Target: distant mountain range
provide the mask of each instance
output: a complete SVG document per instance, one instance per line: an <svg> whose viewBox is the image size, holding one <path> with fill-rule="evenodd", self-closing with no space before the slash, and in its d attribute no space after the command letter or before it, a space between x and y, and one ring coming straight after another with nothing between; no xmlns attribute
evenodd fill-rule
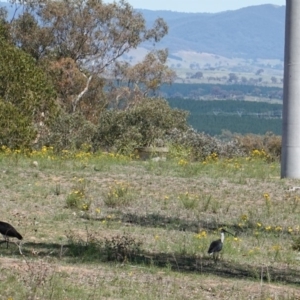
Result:
<svg viewBox="0 0 300 300"><path fill-rule="evenodd" d="M285 6L267 5L252 6L232 11L227 11L219 13L185 13L165 11L137 10L145 16L145 19L150 26L157 17L161 17L169 24L169 33L159 44L159 48L168 48L171 55L180 51L199 52L204 52L231 58L256 59L283 59L284 53ZM0 6L6 6L11 13L8 3L0 2ZM143 45L147 48L149 46Z"/></svg>
<svg viewBox="0 0 300 300"><path fill-rule="evenodd" d="M139 10L150 25L157 17L161 17L169 24L169 34L164 38L160 44L161 47L166 47L173 53L181 50L210 53L230 58L259 59L283 59L284 53L285 8L285 6L266 5L252 6L232 11L227 11L219 13L182 13L167 11L161 11Z"/></svg>

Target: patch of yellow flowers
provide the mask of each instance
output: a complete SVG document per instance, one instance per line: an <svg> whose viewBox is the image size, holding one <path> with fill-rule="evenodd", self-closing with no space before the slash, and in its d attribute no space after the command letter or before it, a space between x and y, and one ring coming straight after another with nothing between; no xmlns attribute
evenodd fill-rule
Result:
<svg viewBox="0 0 300 300"><path fill-rule="evenodd" d="M209 163L212 162L217 162L219 159L218 154L214 152L212 153L206 157L204 161L203 160L203 164Z"/></svg>
<svg viewBox="0 0 300 300"><path fill-rule="evenodd" d="M41 147L42 148L38 150L22 149L11 149L3 144L0 148L0 152L6 156L10 156L18 154L24 155L25 157L36 158L44 158L52 160L61 159L75 159L83 161L87 161L93 158L107 159L111 160L124 161L129 161L135 158L131 155L127 156L117 153L99 152L91 152L91 146L84 144L80 150L74 151L69 150L65 149L60 151L59 153L55 151L54 147L50 146L49 147L45 146Z"/></svg>
<svg viewBox="0 0 300 300"><path fill-rule="evenodd" d="M121 198L125 196L128 192L130 185L126 182L119 181L121 182L115 181L113 185L109 187L109 191L107 195L110 198Z"/></svg>
<svg viewBox="0 0 300 300"><path fill-rule="evenodd" d="M266 160L270 159L270 155L266 153L264 149L258 150L259 149L255 149L251 151L250 158L255 159L262 159Z"/></svg>
<svg viewBox="0 0 300 300"><path fill-rule="evenodd" d="M207 232L205 231L200 231L199 233L195 235L195 238L198 239L202 239L207 237Z"/></svg>

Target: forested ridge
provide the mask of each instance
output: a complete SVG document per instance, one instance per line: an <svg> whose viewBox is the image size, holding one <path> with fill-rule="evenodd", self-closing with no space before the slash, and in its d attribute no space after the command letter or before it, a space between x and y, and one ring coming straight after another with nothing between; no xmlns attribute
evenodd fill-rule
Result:
<svg viewBox="0 0 300 300"><path fill-rule="evenodd" d="M277 135L281 135L281 122L282 104L271 104L264 102L236 101L237 100L222 100L200 101L190 99L176 98L169 98L168 100L171 107L177 108L189 111L188 123L197 130L212 135L217 135L221 134L223 130L228 130L233 133L247 134L249 133L260 134L264 134L267 132L272 132Z"/></svg>
<svg viewBox="0 0 300 300"><path fill-rule="evenodd" d="M164 96L168 98L173 98L177 97L181 98L200 99L210 98L215 99L225 99L229 100L234 98L236 99L243 100L247 96L255 97L260 98L265 98L270 100L274 99L278 100L282 100L283 93L283 89L279 87L261 86L254 85L232 84L206 84L178 83L174 83L171 85L164 85L160 87L160 93Z"/></svg>
<svg viewBox="0 0 300 300"><path fill-rule="evenodd" d="M165 19L170 27L170 32L166 38L162 41L162 45L167 47L173 52L183 50L212 53L228 57L259 58L276 58L283 59L284 39L285 6L279 6L268 4L263 5L251 6L236 10L217 13L183 13L168 11L160 11L140 10L149 22L159 16Z"/></svg>

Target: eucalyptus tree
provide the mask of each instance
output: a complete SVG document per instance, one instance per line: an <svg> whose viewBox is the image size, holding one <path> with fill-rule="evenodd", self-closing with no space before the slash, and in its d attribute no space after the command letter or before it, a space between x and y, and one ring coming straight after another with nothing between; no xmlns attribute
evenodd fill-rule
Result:
<svg viewBox="0 0 300 300"><path fill-rule="evenodd" d="M23 12L11 22L11 37L14 44L33 56L36 60L52 78L58 94L60 102L67 112L83 111L89 119L95 119L100 111L110 103L112 99L116 100L123 96L124 90L124 85L117 85L117 79L114 74L120 72L120 64L119 59L125 54L145 42L156 44L168 33L168 26L161 17L156 20L151 28L147 28L145 18L137 12L124 0L112 3L105 3L100 0L61 0L57 1L39 0L12 0L13 4L23 5ZM149 53L142 62L134 66L123 64L123 71L122 76L127 76L125 81L135 83L128 86L131 95L138 95L142 86L144 95L148 90L154 90L164 81L170 81L174 75L166 66L167 52L162 50L154 51ZM109 80L110 88L104 91L103 87Z"/></svg>

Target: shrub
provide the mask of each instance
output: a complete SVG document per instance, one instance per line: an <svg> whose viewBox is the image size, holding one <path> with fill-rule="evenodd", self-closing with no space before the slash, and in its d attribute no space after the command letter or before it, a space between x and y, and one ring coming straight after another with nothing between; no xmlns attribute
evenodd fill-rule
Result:
<svg viewBox="0 0 300 300"><path fill-rule="evenodd" d="M244 135L236 135L236 138L238 141L242 150L248 154L251 154L253 150L258 150L262 151L263 150L270 158L271 159L277 159L280 157L281 153L281 137L277 136L270 132L269 132L264 135L256 135L252 134Z"/></svg>
<svg viewBox="0 0 300 300"><path fill-rule="evenodd" d="M38 124L42 122L47 125L57 113L57 106L55 102L55 93L52 86L41 69L37 67L34 59L19 49L13 46L1 36L0 37L0 96L0 145L4 145L10 148L20 148L29 147L37 133ZM0 23L0 33L2 26Z"/></svg>
<svg viewBox="0 0 300 300"><path fill-rule="evenodd" d="M117 236L110 238L111 239L106 238L104 244L104 253L106 253L108 262L109 261L119 261L121 262L132 261L134 257L140 253L142 244L140 241L137 241L132 237L125 235L121 235L123 236Z"/></svg>
<svg viewBox="0 0 300 300"><path fill-rule="evenodd" d="M113 148L120 152L131 153L135 147L152 146L156 140L164 140L167 133L169 133L172 129L177 128L179 131L187 129L187 112L171 108L165 99L151 99L147 98L128 110L122 111L111 110L111 111L104 111L100 117L99 125L96 134L93 140L93 144L96 149L100 147Z"/></svg>
<svg viewBox="0 0 300 300"><path fill-rule="evenodd" d="M6 103L0 98L0 146L6 146L12 149L19 148L25 148L29 147L29 146L36 135L36 130L32 125L32 121L29 117L22 114L15 106L10 103Z"/></svg>
<svg viewBox="0 0 300 300"><path fill-rule="evenodd" d="M51 125L47 129L47 130L40 138L37 146L41 147L45 145L50 146L54 148L56 152L61 152L61 150L76 150L81 149L82 145L91 145L93 137L96 131L96 126L91 123L85 119L82 115L76 113L72 114L68 114L64 112L62 112Z"/></svg>
<svg viewBox="0 0 300 300"><path fill-rule="evenodd" d="M194 160L198 160L202 161L205 160L212 155L217 155L217 157L225 157L244 156L245 154L244 150L240 146L237 140L228 141L224 142L214 137L212 137L203 133L198 133L195 129L190 128L185 131L179 131L176 129L172 130L168 136L168 140L173 146L177 146L184 147L187 149L189 149L190 159Z"/></svg>

